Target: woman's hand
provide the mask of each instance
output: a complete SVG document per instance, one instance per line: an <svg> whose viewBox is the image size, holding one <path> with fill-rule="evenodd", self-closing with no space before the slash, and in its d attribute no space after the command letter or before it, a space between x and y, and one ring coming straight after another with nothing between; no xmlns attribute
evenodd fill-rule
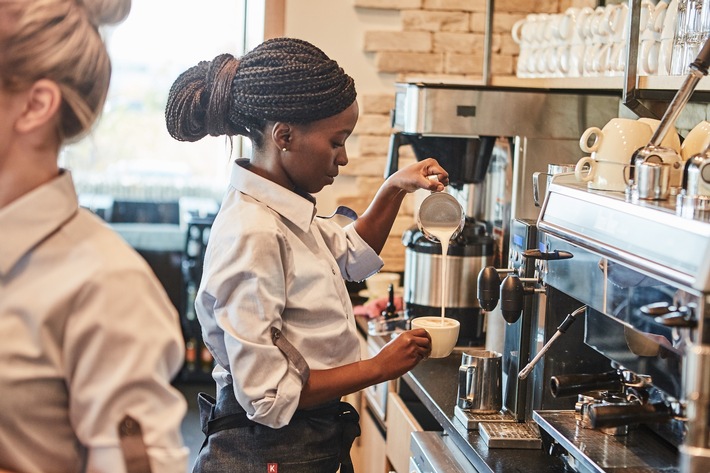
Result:
<svg viewBox="0 0 710 473"><path fill-rule="evenodd" d="M442 168L434 158L427 158L427 159L414 163L399 170L388 178L386 185L390 185L403 190L408 193L413 192L419 189L426 189L432 191L443 191L445 187L449 182L448 172Z"/></svg>
<svg viewBox="0 0 710 473"><path fill-rule="evenodd" d="M401 333L396 337L384 346L374 358L381 369L385 371L384 375L386 379L394 379L404 374L413 368L423 359L427 358L431 352L431 338L427 331L423 329L413 329Z"/></svg>
<svg viewBox="0 0 710 473"><path fill-rule="evenodd" d="M387 179L377 193L373 201L365 212L354 224L355 228L359 234L375 252L380 253L385 243L406 194L421 189L426 189L432 191L443 191L449 181L448 174L434 158L428 158L398 170ZM436 180L430 177L436 175Z"/></svg>

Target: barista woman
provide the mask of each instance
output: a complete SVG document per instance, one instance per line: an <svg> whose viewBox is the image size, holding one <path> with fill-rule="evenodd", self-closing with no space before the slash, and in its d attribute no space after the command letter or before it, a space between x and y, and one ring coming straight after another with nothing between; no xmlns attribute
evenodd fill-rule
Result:
<svg viewBox="0 0 710 473"><path fill-rule="evenodd" d="M110 229L91 213L79 207L70 172L57 167L61 144L88 131L102 109L109 85L110 61L97 28L104 23L118 23L128 14L131 0L0 0L0 338L0 470L28 473L71 472L116 473L130 472L174 473L186 470L187 449L183 445L179 428L186 408L184 397L169 384L182 363L184 349L176 312L148 265Z"/></svg>
<svg viewBox="0 0 710 473"><path fill-rule="evenodd" d="M348 164L345 143L355 126L359 114L353 79L314 45L297 39L279 38L266 41L239 59L226 53L185 71L170 89L166 115L168 131L177 140L196 141L207 135L243 135L251 140L254 150L250 159L238 159L233 166L230 184L210 234L196 307L204 338L218 364L213 374L219 391L215 407L201 394L204 429L208 435L193 472L251 471L318 472L352 471L348 450L359 431L355 408L339 401L341 396L404 374L430 353L430 339L424 329L405 332L385 346L373 359L361 361L353 314L344 280L363 280L383 267L379 255L405 194L419 189L442 190L444 185L426 178L435 173L445 184L449 177L433 158L403 168L386 180L363 215L344 228L326 218L317 217L314 195L335 180L341 166Z"/></svg>

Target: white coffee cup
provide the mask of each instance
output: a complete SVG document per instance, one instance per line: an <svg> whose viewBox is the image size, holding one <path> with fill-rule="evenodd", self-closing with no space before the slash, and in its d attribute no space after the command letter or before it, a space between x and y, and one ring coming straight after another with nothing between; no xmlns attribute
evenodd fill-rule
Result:
<svg viewBox="0 0 710 473"><path fill-rule="evenodd" d="M648 144L653 132L650 125L644 122L625 118L612 118L601 130L597 127L590 127L582 134L579 144L582 151L592 153L592 157L598 160L616 162L627 164L636 149Z"/></svg>
<svg viewBox="0 0 710 473"><path fill-rule="evenodd" d="M411 319L411 329L421 328L426 330L430 335L432 348L430 358L441 358L449 356L456 345L460 328L460 324L458 320L452 318L437 316L423 316Z"/></svg>
<svg viewBox="0 0 710 473"><path fill-rule="evenodd" d="M628 172L630 165L624 163L600 160L596 160L588 156L580 159L575 166L575 177L582 182L586 182L589 189L621 192L625 191Z"/></svg>
<svg viewBox="0 0 710 473"><path fill-rule="evenodd" d="M671 62L673 47L674 38L672 36L668 38L662 38L660 42L658 54L658 69L657 74L662 76L666 76L670 74L671 66Z"/></svg>
<svg viewBox="0 0 710 473"><path fill-rule="evenodd" d="M580 147L582 151L591 153L591 156L580 159L575 166L575 177L582 182L586 182L590 189L613 191L624 191L626 186L624 177L634 151L648 144L652 134L652 130L649 124L640 121L624 118L613 118L601 130L597 127L590 127L583 133L580 139Z"/></svg>
<svg viewBox="0 0 710 473"><path fill-rule="evenodd" d="M701 121L687 135L681 146L681 156L683 161L687 161L691 156L704 152L710 145L710 122L706 121Z"/></svg>

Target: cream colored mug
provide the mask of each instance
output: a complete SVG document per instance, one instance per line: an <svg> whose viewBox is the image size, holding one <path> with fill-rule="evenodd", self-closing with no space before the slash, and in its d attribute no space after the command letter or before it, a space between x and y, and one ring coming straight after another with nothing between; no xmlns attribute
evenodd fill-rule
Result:
<svg viewBox="0 0 710 473"><path fill-rule="evenodd" d="M458 320L452 318L437 316L423 316L411 319L411 329L421 328L425 329L429 334L431 338L431 351L430 358L444 358L451 354L456 344L460 328L460 324Z"/></svg>
<svg viewBox="0 0 710 473"><path fill-rule="evenodd" d="M710 122L706 121L701 121L687 135L681 146L681 156L683 161L687 161L692 156L705 151L710 145Z"/></svg>
<svg viewBox="0 0 710 473"><path fill-rule="evenodd" d="M612 118L601 130L597 127L589 127L580 138L580 149L585 152L591 153L593 159L615 162L628 163L635 150L648 144L653 132L650 126L645 122L624 118Z"/></svg>
<svg viewBox="0 0 710 473"><path fill-rule="evenodd" d="M646 123L628 118L613 118L601 130L597 127L589 127L582 135L579 143L582 151L591 153L591 156L580 159L575 166L575 177L582 182L586 182L590 189L610 191L624 191L626 187L624 177L634 151L647 145L652 135L652 128Z"/></svg>
<svg viewBox="0 0 710 473"><path fill-rule="evenodd" d="M660 146L666 148L672 149L678 153L680 153L681 149L681 144L679 136L677 130L675 126L671 126L668 132L664 138ZM660 124L660 120L648 118L639 118L638 121L646 124L650 126L654 133Z"/></svg>

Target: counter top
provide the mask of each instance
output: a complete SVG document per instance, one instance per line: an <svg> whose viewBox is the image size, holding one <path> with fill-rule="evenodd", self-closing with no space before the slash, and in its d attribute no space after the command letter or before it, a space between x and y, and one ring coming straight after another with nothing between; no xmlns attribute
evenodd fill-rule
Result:
<svg viewBox="0 0 710 473"><path fill-rule="evenodd" d="M552 457L542 450L510 449L489 449L477 430L468 430L455 418L454 409L456 404L458 371L461 360L461 351L455 350L449 357L437 359L427 359L401 378L412 389L426 407L478 471L501 473L506 472L527 471L557 473L566 471L563 461L556 457Z"/></svg>
<svg viewBox="0 0 710 473"><path fill-rule="evenodd" d="M458 370L460 365L462 351L457 349L446 358L424 360L416 367L400 379L406 383L467 458L479 472L502 473L529 471L540 473L559 473L567 471L562 460L557 457L552 457L542 450L510 449L489 449L477 430L467 430L465 426L455 418L454 411L456 403ZM382 346L387 342L387 338L367 336L367 321L357 316L358 325L361 331L368 338L372 338Z"/></svg>

